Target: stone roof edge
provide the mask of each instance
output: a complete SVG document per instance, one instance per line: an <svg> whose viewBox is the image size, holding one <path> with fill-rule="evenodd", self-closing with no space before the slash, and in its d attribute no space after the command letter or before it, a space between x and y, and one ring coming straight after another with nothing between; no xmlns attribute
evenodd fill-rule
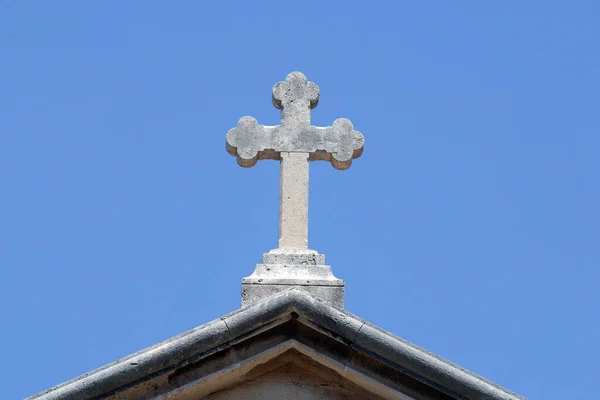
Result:
<svg viewBox="0 0 600 400"><path fill-rule="evenodd" d="M298 314L299 319L315 327L321 331L406 373L449 394L469 399L523 400L524 398L505 389L467 370L375 326L345 311L334 308L299 288L293 287L253 304L111 363L28 398L27 400L42 400L75 398L89 399L108 394L121 387L165 369L184 365L200 356L204 357L265 330L265 326L271 326L287 320L293 312Z"/></svg>

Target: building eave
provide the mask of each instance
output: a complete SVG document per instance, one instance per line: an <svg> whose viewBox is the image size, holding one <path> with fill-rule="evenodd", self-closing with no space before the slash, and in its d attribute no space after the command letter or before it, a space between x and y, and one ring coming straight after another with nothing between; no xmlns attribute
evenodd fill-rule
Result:
<svg viewBox="0 0 600 400"><path fill-rule="evenodd" d="M105 396L162 371L181 367L200 360L288 321L294 319L328 336L376 359L438 390L458 399L480 399L515 400L523 398L471 372L373 325L349 313L330 306L299 288L291 288L245 308L240 309L227 315L59 385L29 398L38 400L63 399L91 399Z"/></svg>

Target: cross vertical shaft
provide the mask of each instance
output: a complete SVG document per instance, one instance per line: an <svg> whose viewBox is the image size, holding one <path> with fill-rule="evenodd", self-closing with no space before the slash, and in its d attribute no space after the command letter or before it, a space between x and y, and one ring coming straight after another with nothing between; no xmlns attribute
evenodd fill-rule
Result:
<svg viewBox="0 0 600 400"><path fill-rule="evenodd" d="M309 174L308 153L285 152L281 152L280 181L280 202L279 225L279 249L302 250L308 249L308 194Z"/></svg>

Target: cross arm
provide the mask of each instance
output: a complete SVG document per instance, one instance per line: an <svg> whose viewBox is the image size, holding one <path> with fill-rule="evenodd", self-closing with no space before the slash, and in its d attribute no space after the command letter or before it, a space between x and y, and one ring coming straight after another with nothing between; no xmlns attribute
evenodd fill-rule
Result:
<svg viewBox="0 0 600 400"><path fill-rule="evenodd" d="M351 166L352 160L361 156L364 148L364 138L362 133L353 129L353 125L350 120L343 118L339 118L334 121L332 126L324 127L310 127L316 130L315 134L315 144L310 152L309 160L323 160L331 162L332 166L339 170L343 170L347 169Z"/></svg>
<svg viewBox="0 0 600 400"><path fill-rule="evenodd" d="M280 160L280 152L309 153L309 160L323 160L331 162L334 168L342 170L349 168L354 158L358 158L362 153L364 146L364 138L362 134L354 129L350 120L343 118L335 120L332 126L326 127L307 126L300 129L289 130L282 126L261 126L253 117L244 117L239 120L237 127L231 129L227 134L226 145L228 153L237 157L238 164L243 167L252 167L260 159L273 159Z"/></svg>
<svg viewBox="0 0 600 400"><path fill-rule="evenodd" d="M273 136L273 132L279 127L259 125L255 118L247 116L240 119L236 127L229 130L226 136L226 149L229 154L236 157L238 164L243 167L248 168L254 166L259 159L280 159L279 152L275 151L270 140Z"/></svg>

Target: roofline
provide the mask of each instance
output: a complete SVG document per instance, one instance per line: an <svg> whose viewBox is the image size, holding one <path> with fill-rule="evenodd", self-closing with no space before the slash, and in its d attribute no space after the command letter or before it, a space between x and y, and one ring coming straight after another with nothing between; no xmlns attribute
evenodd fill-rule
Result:
<svg viewBox="0 0 600 400"><path fill-rule="evenodd" d="M43 400L72 398L85 399L101 396L164 369L178 367L205 357L291 319L293 313L297 313L299 321L314 328L411 376L448 394L468 399L513 400L525 399L465 369L373 325L349 313L332 307L296 286L186 332L30 397L26 400Z"/></svg>

